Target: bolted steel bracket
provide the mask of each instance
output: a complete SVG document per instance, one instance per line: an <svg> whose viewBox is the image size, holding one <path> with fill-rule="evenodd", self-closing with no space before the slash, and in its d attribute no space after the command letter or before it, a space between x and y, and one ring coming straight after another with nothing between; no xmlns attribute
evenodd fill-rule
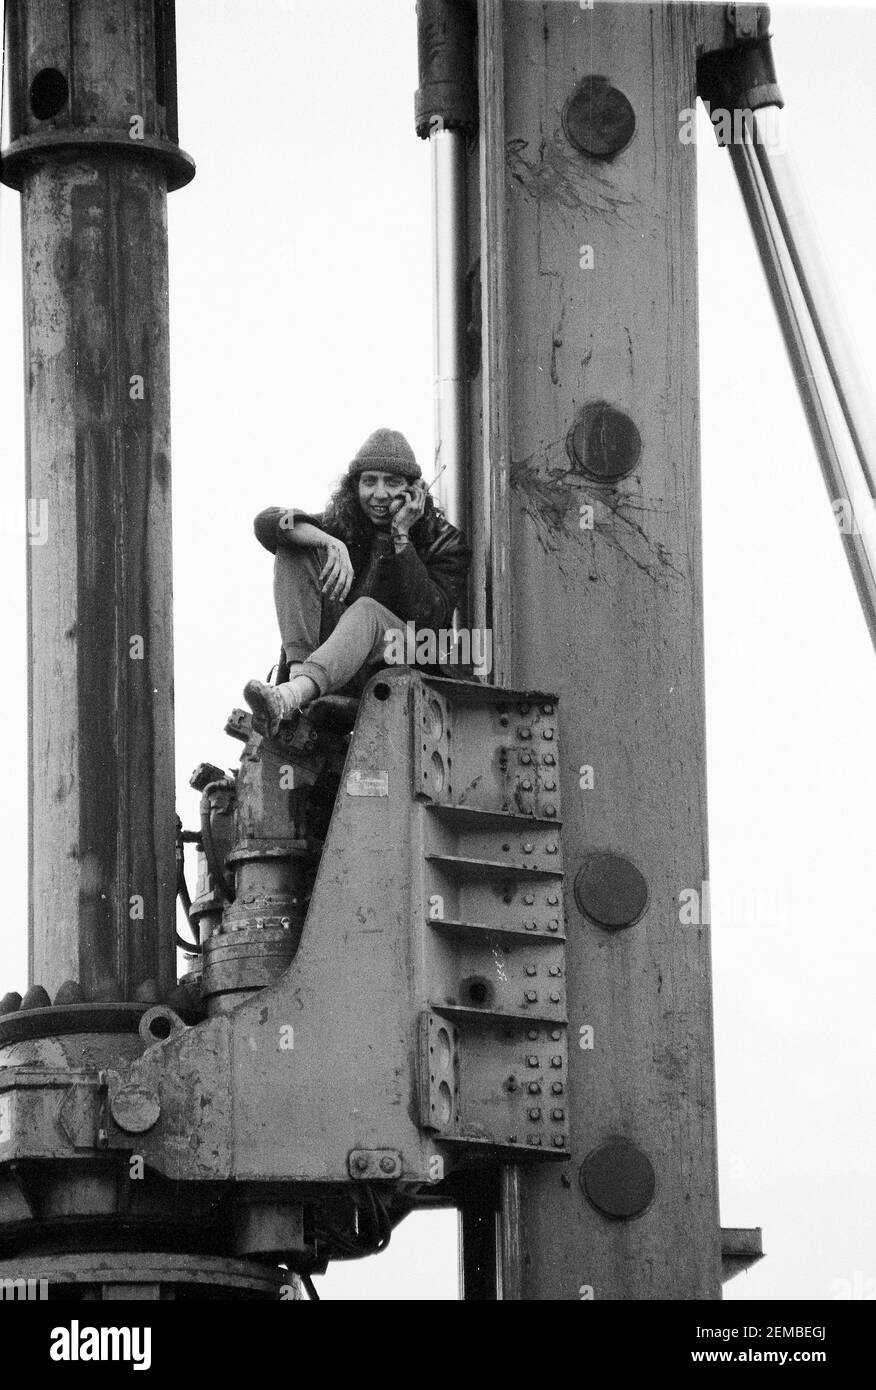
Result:
<svg viewBox="0 0 876 1390"><path fill-rule="evenodd" d="M399 1179L402 1175L402 1156L398 1151L390 1149L353 1149L348 1156L348 1170L352 1178L362 1181L381 1180L385 1181Z"/></svg>

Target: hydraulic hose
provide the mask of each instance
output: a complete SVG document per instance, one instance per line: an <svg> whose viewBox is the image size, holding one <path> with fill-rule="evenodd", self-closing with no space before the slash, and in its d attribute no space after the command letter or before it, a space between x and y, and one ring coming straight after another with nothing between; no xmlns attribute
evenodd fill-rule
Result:
<svg viewBox="0 0 876 1390"><path fill-rule="evenodd" d="M176 887L177 895L182 905L188 922L191 906L191 897L186 883L184 855L185 834L180 817L176 816ZM189 941L182 937L179 932L175 930L175 939L178 948L190 953L200 954L202 950L200 943L195 939Z"/></svg>

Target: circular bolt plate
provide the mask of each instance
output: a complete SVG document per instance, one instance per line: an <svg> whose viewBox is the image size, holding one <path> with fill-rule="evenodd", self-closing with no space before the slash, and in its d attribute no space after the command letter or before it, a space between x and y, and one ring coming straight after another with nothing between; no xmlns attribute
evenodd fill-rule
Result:
<svg viewBox="0 0 876 1390"><path fill-rule="evenodd" d="M630 474L636 467L641 457L642 443L638 429L630 418L606 402L600 401L586 404L568 435L566 443L567 451L574 468L599 482L612 483Z"/></svg>
<svg viewBox="0 0 876 1390"><path fill-rule="evenodd" d="M577 906L587 918L605 930L612 931L630 927L641 918L648 905L648 887L645 879L637 867L624 856L608 851L595 851L587 854L575 878L574 893Z"/></svg>
<svg viewBox="0 0 876 1390"><path fill-rule="evenodd" d="M563 112L563 125L568 139L581 152L596 159L611 160L628 145L635 131L635 114L627 97L603 76L590 75L582 79L567 102Z"/></svg>
<svg viewBox="0 0 876 1390"><path fill-rule="evenodd" d="M583 1192L592 1205L609 1219L626 1220L639 1216L645 1211L653 1199L656 1182L653 1166L647 1156L632 1142L623 1138L612 1138L589 1153L579 1169L579 1181Z"/></svg>
<svg viewBox="0 0 876 1390"><path fill-rule="evenodd" d="M158 1096L150 1087L140 1084L132 1083L121 1088L111 1097L109 1106L112 1116L119 1128L128 1133L143 1133L153 1127L160 1115L160 1107Z"/></svg>

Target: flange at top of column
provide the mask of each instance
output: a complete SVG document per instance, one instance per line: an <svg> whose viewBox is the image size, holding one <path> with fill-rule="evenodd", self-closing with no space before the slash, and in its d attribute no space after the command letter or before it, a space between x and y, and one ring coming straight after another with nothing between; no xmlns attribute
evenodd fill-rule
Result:
<svg viewBox="0 0 876 1390"><path fill-rule="evenodd" d="M109 155L154 160L164 168L169 191L181 187L194 178L195 162L178 144L174 0L57 0L51 5L33 5L30 0L7 0L6 39L9 127L5 137L0 174L3 183L18 188L27 169L46 159L71 158L82 161Z"/></svg>

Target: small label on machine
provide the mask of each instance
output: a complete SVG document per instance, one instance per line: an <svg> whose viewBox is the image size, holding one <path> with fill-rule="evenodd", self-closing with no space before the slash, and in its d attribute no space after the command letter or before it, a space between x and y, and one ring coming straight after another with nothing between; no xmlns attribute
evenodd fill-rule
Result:
<svg viewBox="0 0 876 1390"><path fill-rule="evenodd" d="M388 796L388 771L378 771L352 770L347 776L346 785L347 794L353 796L375 796L384 797Z"/></svg>

